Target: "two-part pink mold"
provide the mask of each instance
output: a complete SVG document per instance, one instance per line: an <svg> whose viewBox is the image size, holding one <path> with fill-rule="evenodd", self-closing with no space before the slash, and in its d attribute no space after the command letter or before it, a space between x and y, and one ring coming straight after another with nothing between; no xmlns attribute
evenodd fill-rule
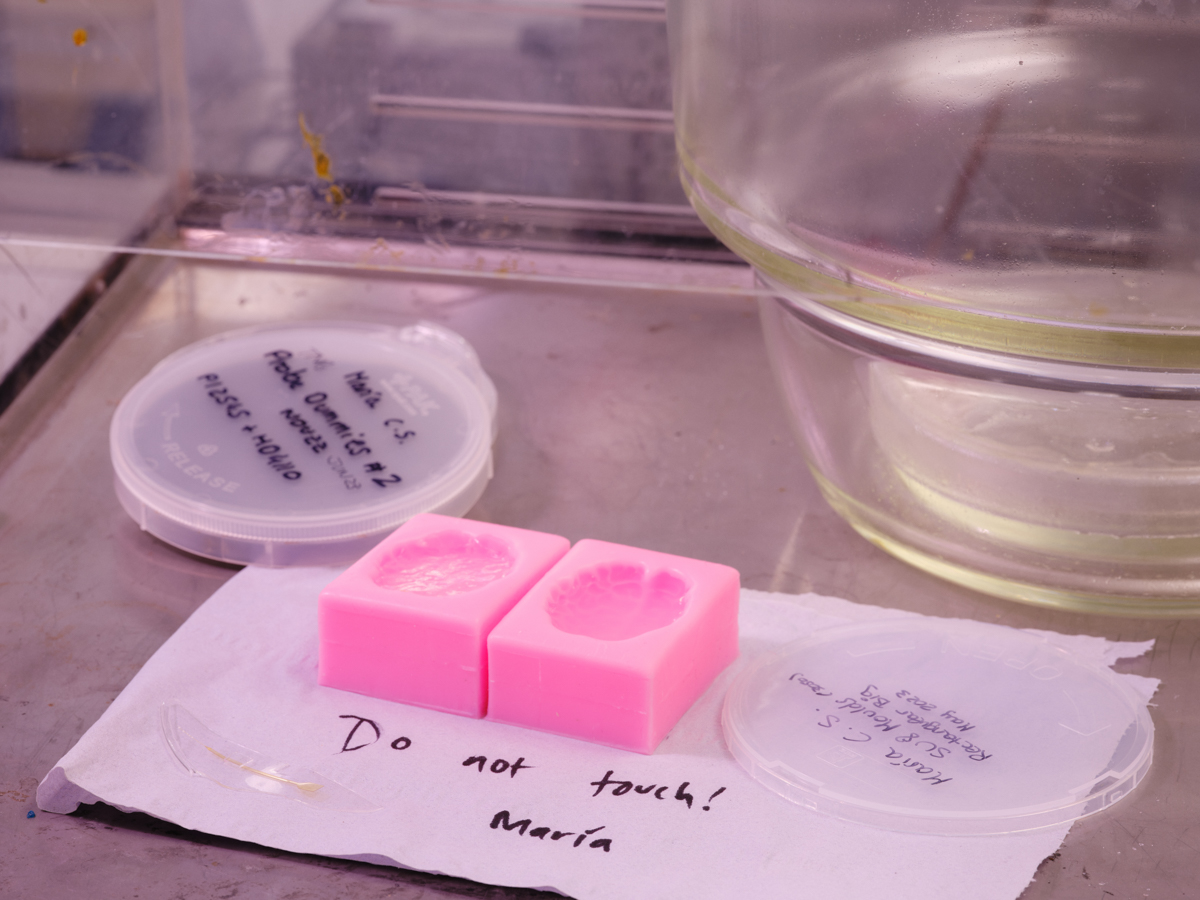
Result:
<svg viewBox="0 0 1200 900"><path fill-rule="evenodd" d="M320 684L392 700L529 727L649 754L710 683L737 655L738 572L722 565L594 540L581 541L571 548L566 538L493 524L427 514L413 518L336 579L320 595Z"/></svg>

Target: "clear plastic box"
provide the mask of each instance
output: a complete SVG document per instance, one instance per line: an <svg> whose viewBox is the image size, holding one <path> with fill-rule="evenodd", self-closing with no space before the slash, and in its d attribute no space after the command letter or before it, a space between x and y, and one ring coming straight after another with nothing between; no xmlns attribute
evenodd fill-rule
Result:
<svg viewBox="0 0 1200 900"><path fill-rule="evenodd" d="M667 289L705 284L747 290L746 269L712 237L688 204L676 175L664 4L655 0L602 0L598 2L471 0L119 0L100 4L0 1L0 284L12 301L0 312L9 328L0 330L0 370L20 369L20 361L62 314L73 322L132 255L347 268L387 272L655 285ZM618 274L586 258L622 256L631 264ZM582 259L565 266L564 252Z"/></svg>

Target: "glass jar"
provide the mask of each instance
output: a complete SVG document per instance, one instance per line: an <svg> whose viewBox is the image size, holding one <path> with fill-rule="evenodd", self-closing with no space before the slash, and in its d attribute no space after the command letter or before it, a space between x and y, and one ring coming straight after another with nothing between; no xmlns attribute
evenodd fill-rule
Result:
<svg viewBox="0 0 1200 900"><path fill-rule="evenodd" d="M752 264L776 298L763 301L763 323L774 366L797 421L806 457L826 497L860 532L903 559L971 587L1015 599L1093 611L1167 615L1200 614L1200 91L1200 5L1180 0L1041 0L1025 5L948 0L669 0L676 140L685 190L710 229Z"/></svg>

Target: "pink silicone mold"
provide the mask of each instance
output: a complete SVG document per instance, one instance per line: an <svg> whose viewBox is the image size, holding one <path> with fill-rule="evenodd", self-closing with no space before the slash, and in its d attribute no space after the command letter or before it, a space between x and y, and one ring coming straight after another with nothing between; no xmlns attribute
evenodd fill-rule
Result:
<svg viewBox="0 0 1200 900"><path fill-rule="evenodd" d="M430 596L452 596L478 590L500 579L512 569L515 559L513 549L508 543L489 534L472 535L456 530L440 532L424 538L407 540L384 553L369 573L372 581L380 588Z"/></svg>
<svg viewBox="0 0 1200 900"><path fill-rule="evenodd" d="M737 616L740 581L737 571L727 566L592 540L578 542L492 631L489 637L489 719L556 733L644 753L651 753L683 714L737 654Z"/></svg>
<svg viewBox="0 0 1200 900"><path fill-rule="evenodd" d="M552 624L560 631L605 640L625 640L671 624L682 615L686 607L684 598L690 586L686 580L669 571L659 571L650 577L642 564L611 563L582 570L571 579L558 582L551 589L546 609Z"/></svg>
<svg viewBox="0 0 1200 900"><path fill-rule="evenodd" d="M412 518L326 587L319 599L319 682L326 686L475 717L483 716L487 707L488 666L486 644L489 632L524 594L568 551L566 538L516 528L425 513Z"/></svg>

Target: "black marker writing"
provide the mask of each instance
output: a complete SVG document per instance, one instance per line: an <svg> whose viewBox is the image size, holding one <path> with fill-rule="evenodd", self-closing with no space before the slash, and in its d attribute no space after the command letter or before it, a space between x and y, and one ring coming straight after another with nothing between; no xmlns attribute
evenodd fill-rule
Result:
<svg viewBox="0 0 1200 900"><path fill-rule="evenodd" d="M377 723L368 718L351 715L340 715L339 718L356 720L345 740L342 747L341 752L349 752L361 749L378 741L382 735L381 730ZM350 746L363 724L369 725L374 733L374 737L354 746Z"/></svg>
<svg viewBox="0 0 1200 900"><path fill-rule="evenodd" d="M351 456L368 455L373 452L365 440L365 434L361 432L355 433L354 428L342 420L338 412L327 404L328 396L325 392L315 392L305 396L304 401L310 408L312 414L324 420L329 431L335 435L334 440L341 441L344 451Z"/></svg>
<svg viewBox="0 0 1200 900"><path fill-rule="evenodd" d="M242 425L241 432L250 435L251 446L264 458L270 468L279 473L287 480L294 481L301 478L302 474L291 461L289 455L268 435L259 431L257 424Z"/></svg>
<svg viewBox="0 0 1200 900"><path fill-rule="evenodd" d="M958 731L964 733L975 728L975 726L959 716L955 710L946 710L941 714L941 718L949 720L956 727Z"/></svg>
<svg viewBox="0 0 1200 900"><path fill-rule="evenodd" d="M821 685L810 680L801 673L797 672L792 674L788 680L792 681L809 688L818 696L832 696L832 692Z"/></svg>
<svg viewBox="0 0 1200 900"><path fill-rule="evenodd" d="M951 752L951 748L943 746L929 740L923 740L917 742L914 747L928 754L931 758L938 759L946 758ZM921 736L915 733L911 733L904 736L895 737L895 743L909 743Z"/></svg>
<svg viewBox="0 0 1200 900"><path fill-rule="evenodd" d="M405 427L405 420L397 418L389 418L383 422L384 426L390 428L392 436L396 442L402 445L409 439L416 436L416 432Z"/></svg>
<svg viewBox="0 0 1200 900"><path fill-rule="evenodd" d="M220 407L224 408L227 417L234 419L251 416L251 412L243 406L239 399L230 393L217 374L210 373L198 377L207 393Z"/></svg>
<svg viewBox="0 0 1200 900"><path fill-rule="evenodd" d="M892 718L873 709L867 704L851 697L846 697L836 702L836 706L840 711L855 715L861 715L873 721L872 727L880 729L886 733L901 727L899 722L894 722Z"/></svg>
<svg viewBox="0 0 1200 900"><path fill-rule="evenodd" d="M685 790L689 785L691 783L686 781L681 783L676 792L675 797L676 800L686 801L687 806L690 810L693 801L693 797L690 793L686 793Z"/></svg>
<svg viewBox="0 0 1200 900"><path fill-rule="evenodd" d="M928 712L936 709L936 704L931 703L917 696L906 690L902 690L896 693L897 698L900 698L922 710Z"/></svg>
<svg viewBox="0 0 1200 900"><path fill-rule="evenodd" d="M891 701L880 694L878 689L874 684L869 684L859 695L862 699L868 701L877 708L882 709L889 705Z"/></svg>
<svg viewBox="0 0 1200 900"><path fill-rule="evenodd" d="M906 758L903 753L894 749L888 749L886 756L890 765L906 768L921 776L921 780L929 782L934 785L938 785L954 780L950 777L943 777L943 773L939 771L919 760L914 760L910 757Z"/></svg>
<svg viewBox="0 0 1200 900"><path fill-rule="evenodd" d="M611 796L622 796L630 793L650 795L659 800L666 800L671 786L654 784L644 785L636 784L632 781L613 779L614 770L610 770L600 779L589 784L596 788L593 797L598 797L607 788L611 787ZM688 791L691 781L684 781L676 788L673 799L683 802L691 810L694 800L694 795ZM709 796L709 801L727 789L722 787ZM706 805L701 808L707 811L710 807Z"/></svg>
<svg viewBox="0 0 1200 900"><path fill-rule="evenodd" d="M344 378L347 384L354 393L358 395L369 408L373 409L383 397L382 393L374 389L369 382L369 376L362 370L357 372L344 374Z"/></svg>
<svg viewBox="0 0 1200 900"><path fill-rule="evenodd" d="M402 482L402 477L395 473L385 475L381 474L386 470L386 465L378 462L370 462L363 465L364 472L368 474L375 473L381 473L376 477L371 478L371 481L379 487L386 487L390 484L398 484Z"/></svg>
<svg viewBox="0 0 1200 900"><path fill-rule="evenodd" d="M495 759L487 769L491 772L497 774L509 773L511 779L520 770L534 767L524 764L525 758L520 756L516 761L511 763L503 759ZM478 771L482 773L487 762L487 756L471 756L462 762L463 767L478 766Z"/></svg>
<svg viewBox="0 0 1200 900"><path fill-rule="evenodd" d="M515 830L521 835L526 835L543 840L549 835L550 841L558 841L565 837L576 836L571 846L580 847L592 835L606 827L599 826L579 833L559 830L546 826L530 828L533 819L527 818L513 821L509 810L502 810L493 816L490 823L491 830L503 828L506 832ZM588 842L588 848L601 849L606 853L611 851L611 839L601 838Z"/></svg>
<svg viewBox="0 0 1200 900"><path fill-rule="evenodd" d="M957 729L952 730L942 721L938 719L927 719L914 712L904 713L900 718L912 727L916 727L962 750L972 761L984 761L991 758L992 754L986 752L980 747L961 737ZM903 742L910 741L918 735L914 733L907 737L896 737L896 741Z"/></svg>
<svg viewBox="0 0 1200 900"><path fill-rule="evenodd" d="M329 448L324 437L318 432L298 413L289 407L288 409L281 410L281 414L293 428L297 429L306 444L314 454L320 454Z"/></svg>
<svg viewBox="0 0 1200 900"><path fill-rule="evenodd" d="M282 381L291 391L303 386L302 375L308 370L304 369L292 369L289 361L293 355L289 350L278 350L263 354L273 370L280 375Z"/></svg>
<svg viewBox="0 0 1200 900"><path fill-rule="evenodd" d="M339 718L355 720L344 741L340 752L351 752L359 750L377 743L383 737L383 730L377 722L368 718L355 715L340 715ZM406 736L401 736L391 740L389 746L394 750L403 751L412 746L412 740Z"/></svg>

